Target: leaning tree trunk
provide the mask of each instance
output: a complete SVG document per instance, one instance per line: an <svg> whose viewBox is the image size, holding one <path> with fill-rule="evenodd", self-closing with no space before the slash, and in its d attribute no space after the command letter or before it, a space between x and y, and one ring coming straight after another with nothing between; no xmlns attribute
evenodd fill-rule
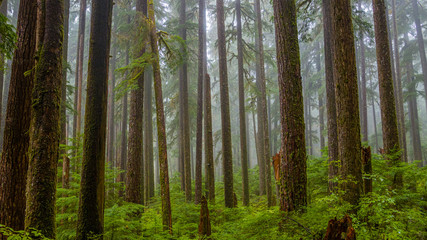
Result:
<svg viewBox="0 0 427 240"><path fill-rule="evenodd" d="M113 0L92 0L91 34L90 39L87 90L87 96L85 116L85 133L83 145L83 156L81 176L81 185L76 239L81 240L89 239L93 235L99 235L103 233L104 213L104 200L105 159L106 120L107 110L108 80L109 55L110 51L111 25Z"/></svg>
<svg viewBox="0 0 427 240"><path fill-rule="evenodd" d="M218 40L219 65L220 85L221 114L222 138L223 171L224 175L224 187L225 207L232 208L234 207L233 200L233 171L232 150L231 131L230 114L229 91L228 83L227 62L226 42L225 35L225 25L224 0L217 0L217 18Z"/></svg>
<svg viewBox="0 0 427 240"><path fill-rule="evenodd" d="M401 160L398 133L396 112L391 65L389 42L386 17L386 4L384 0L373 0L374 23L375 29L376 50L377 56L378 77L380 98L382 126L383 132L383 139L384 149L392 165L397 166ZM396 174L393 184L399 187L402 183L402 175Z"/></svg>
<svg viewBox="0 0 427 240"><path fill-rule="evenodd" d="M332 15L331 0L322 0L323 10L324 41L325 61L325 68L326 90L328 133L328 177L329 179L328 190L330 193L336 191L337 183L333 179L337 176L338 172L338 167L336 163L338 160L338 139L337 124L335 89L334 79L333 72L333 54L332 31L333 26L332 23Z"/></svg>
<svg viewBox="0 0 427 240"><path fill-rule="evenodd" d="M143 106L144 84L144 77L143 69L134 70L135 74L140 74L137 78L137 88L131 91L129 126L128 153L126 179L126 187L125 200L129 202L140 204L144 204L143 195L144 197L143 174L143 151L142 147L143 131ZM147 12L147 1L142 0L138 0L136 6L137 15L139 19L143 19L143 16L146 16ZM145 49L145 44L137 48L134 57L135 59L143 56Z"/></svg>
<svg viewBox="0 0 427 240"><path fill-rule="evenodd" d="M341 188L344 192L343 199L356 206L362 192L361 144L358 96L356 60L354 42L354 35L352 26L351 7L350 0L339 1L331 1L332 11L332 21L333 27L332 31L334 59L334 76L336 100L338 138L338 158L341 162L341 166L339 170L342 180Z"/></svg>
<svg viewBox="0 0 427 240"><path fill-rule="evenodd" d="M33 0L23 0L20 2L17 33L18 38L17 45L13 59L11 73L4 133L3 149L0 164L0 206L2 210L0 212L0 224L5 225L16 230L23 230L25 226L26 182L28 163L29 134L31 115L31 95L33 88L33 84L34 72L28 75L23 74L34 68L35 61L36 39L37 7L37 2ZM0 240L5 238L0 236Z"/></svg>
<svg viewBox="0 0 427 240"><path fill-rule="evenodd" d="M280 210L287 211L302 210L307 204L307 185L306 162L306 151L304 131L305 131L304 120L304 109L302 91L302 83L300 65L296 6L294 0L274 0L273 2L275 21L278 72L278 76L280 95L281 119L282 145L283 152L280 167Z"/></svg>
<svg viewBox="0 0 427 240"><path fill-rule="evenodd" d="M149 10L148 8L150 22L149 29L151 50L153 55L153 62L154 86L156 106L157 124L158 145L160 169L160 177L162 208L162 221L164 230L168 230L172 234L172 222L171 209L169 185L168 163L167 154L167 145L165 119L163 101L161 76L160 71L159 52L157 38L153 0L149 0Z"/></svg>
<svg viewBox="0 0 427 240"><path fill-rule="evenodd" d="M239 109L240 131L240 145L242 154L241 155L242 177L243 202L243 206L249 206L249 190L248 167L248 161L247 138L245 104L244 81L243 42L242 34L241 11L241 1L237 0L236 3L237 32L238 56L238 64L239 98Z"/></svg>
<svg viewBox="0 0 427 240"><path fill-rule="evenodd" d="M25 224L26 231L33 229L38 229L45 237L54 239L56 234L55 213L57 166L59 155L59 144L61 136L60 125L60 120L61 116L60 111L61 100L62 62L63 26L63 1L49 0L42 0L41 15L44 19L38 19L38 24L45 24L41 28L43 33L38 33L43 37L39 39L41 48L39 48L32 99L29 159L29 165L27 177Z"/></svg>

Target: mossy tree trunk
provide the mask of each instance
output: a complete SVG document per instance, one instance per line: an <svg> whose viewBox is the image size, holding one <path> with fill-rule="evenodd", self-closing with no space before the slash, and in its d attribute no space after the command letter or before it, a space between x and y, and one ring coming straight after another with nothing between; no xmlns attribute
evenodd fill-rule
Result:
<svg viewBox="0 0 427 240"><path fill-rule="evenodd" d="M238 60L239 101L239 112L240 134L241 160L242 174L243 206L249 206L249 189L248 166L248 157L247 140L246 117L245 109L244 76L243 41L242 34L241 5L241 1L237 0L236 3L237 34Z"/></svg>
<svg viewBox="0 0 427 240"><path fill-rule="evenodd" d="M324 42L325 67L326 91L326 98L328 126L328 179L329 177L328 189L329 193L334 192L337 185L333 179L337 176L338 172L338 168L336 163L338 160L338 142L336 106L335 89L333 71L333 55L332 32L332 17L331 0L322 0L323 16Z"/></svg>
<svg viewBox="0 0 427 240"><path fill-rule="evenodd" d="M263 37L262 24L261 7L260 0L255 0L256 20L256 27L257 65L257 85L259 89L257 111L258 109L258 121L259 131L260 147L263 149L260 149L262 161L259 162L264 165L262 168L264 172L265 192L267 196L267 200L268 206L272 206L272 196L271 179L270 146L269 133L267 97L266 90L266 82L264 62L264 54Z"/></svg>
<svg viewBox="0 0 427 240"><path fill-rule="evenodd" d="M39 24L44 24L43 29L43 33L40 33L40 45L37 65L35 71L35 76L34 87L32 95L32 107L30 135L29 164L27 179L25 225L25 230L38 229L46 237L51 238L55 238L55 213L56 191L57 165L59 157L59 144L61 136L60 122L61 114L60 114L62 78L63 30L63 1L51 0L43 0L40 6L44 19L38 19Z"/></svg>
<svg viewBox="0 0 427 240"><path fill-rule="evenodd" d="M87 96L85 116L85 133L83 145L83 158L81 176L81 185L76 239L81 240L89 239L92 234L98 235L103 233L105 189L104 185L105 173L105 151L106 129L108 81L108 76L110 45L113 0L92 0L92 6L91 29L89 53L88 75Z"/></svg>
<svg viewBox="0 0 427 240"><path fill-rule="evenodd" d="M358 203L363 187L361 159L361 148L360 129L357 76L355 49L350 0L343 0L341 1L331 1L332 11L332 21L333 27L332 32L334 59L334 75L336 102L338 139L338 158L341 162L339 172L342 179L341 188L344 192L343 199L354 205Z"/></svg>
<svg viewBox="0 0 427 240"><path fill-rule="evenodd" d="M300 210L307 205L307 189L306 156L304 114L299 48L296 9L295 0L274 0L273 3L275 21L278 73L278 79L280 95L282 145L283 152L280 167L280 209L284 211L289 211Z"/></svg>
<svg viewBox="0 0 427 240"><path fill-rule="evenodd" d="M19 9L17 33L18 39L13 58L12 65L4 133L3 150L1 155L0 170L0 204L2 211L0 211L0 223L16 230L23 230L25 226L26 184L28 161L29 132L31 117L31 95L33 87L34 72L26 76L24 73L34 68L35 63L36 39L37 7L37 2L33 0L21 0Z"/></svg>
<svg viewBox="0 0 427 240"><path fill-rule="evenodd" d="M153 0L149 0L149 20L150 24L149 28L150 34L150 44L153 57L154 86L156 106L157 124L158 146L159 155L160 173L161 196L162 204L162 221L164 229L172 233L172 222L170 198L168 165L167 152L167 146L166 131L164 110L163 101L161 76L160 71L159 52L156 31L154 8Z"/></svg>
<svg viewBox="0 0 427 240"><path fill-rule="evenodd" d="M228 83L227 62L226 42L225 35L225 25L224 0L216 0L217 18L218 40L219 69L220 81L220 92L221 112L222 148L223 166L225 207L232 208L234 207L233 200L233 171L232 150L231 131L230 114L229 91Z"/></svg>
<svg viewBox="0 0 427 240"><path fill-rule="evenodd" d="M143 151L142 147L143 131L143 106L144 84L144 72L137 79L137 88L131 91L130 109L129 128L128 150L128 154L126 178L126 192L125 197L126 201L140 204L144 204L143 195L144 197L143 166ZM138 18L142 20L142 16L147 16L147 1L143 0L138 0L136 6L136 11L139 13ZM145 43L137 49L134 57L137 58L142 56L145 51ZM136 72L143 71L143 69L138 69Z"/></svg>
<svg viewBox="0 0 427 240"><path fill-rule="evenodd" d="M378 73L381 113L383 136L384 149L392 165L397 166L401 160L399 141L399 136L397 124L394 90L393 89L393 82L391 64L390 52L386 16L386 4L384 0L373 0L373 8L375 32L376 48ZM399 187L402 183L402 176L399 174L395 176L393 184Z"/></svg>
<svg viewBox="0 0 427 240"><path fill-rule="evenodd" d="M144 115L145 121L144 137L145 141L144 148L145 170L146 168L145 177L145 199L147 200L152 197L154 197L154 174L153 141L153 135L152 112L152 68L146 71L146 76L144 82L144 92L145 90L144 97Z"/></svg>
<svg viewBox="0 0 427 240"><path fill-rule="evenodd" d="M61 99L61 139L60 144L65 145L67 144L67 119L66 112L67 90L66 92L67 84L67 75L68 67L67 69L68 61L68 44L69 22L70 0L64 0L64 16L63 25L64 29L63 50L63 56L62 54L63 59L62 66L62 77L61 90L62 94ZM63 159L62 188L69 188L70 174L70 159L66 156L67 152L63 150L62 154L64 154Z"/></svg>

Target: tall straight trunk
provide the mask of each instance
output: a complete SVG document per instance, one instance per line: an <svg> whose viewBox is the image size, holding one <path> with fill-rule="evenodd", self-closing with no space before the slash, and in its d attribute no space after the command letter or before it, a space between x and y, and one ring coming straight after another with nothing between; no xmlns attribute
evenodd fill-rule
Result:
<svg viewBox="0 0 427 240"><path fill-rule="evenodd" d="M351 7L350 0L344 0L340 1L331 1L332 11L332 19L333 29L332 33L334 58L334 76L336 100L338 138L338 158L341 164L339 171L342 179L341 189L344 193L343 198L355 206L358 202L363 188L361 161L361 150L360 127L357 80L357 74L356 63L353 28L351 14Z"/></svg>
<svg viewBox="0 0 427 240"><path fill-rule="evenodd" d="M93 235L99 235L103 233L104 217L104 193L105 189L104 185L105 171L105 142L106 138L108 81L109 56L110 50L111 27L113 0L92 0L92 6L91 29L89 51L89 57L87 87L87 99L85 109L85 134L83 144L83 156L81 176L81 185L76 239L81 240L89 239Z"/></svg>
<svg viewBox="0 0 427 240"><path fill-rule="evenodd" d="M262 160L265 177L265 190L267 197L267 203L269 207L273 205L272 191L271 184L270 149L269 131L268 118L267 105L266 86L266 82L264 62L263 34L262 27L262 21L260 0L255 0L256 16L256 31L257 53L257 65L258 63L257 72L258 74L257 81L260 92L258 98L258 116L260 119L259 123L260 135L260 139L262 150Z"/></svg>
<svg viewBox="0 0 427 240"><path fill-rule="evenodd" d="M328 123L328 175L329 181L328 186L328 190L330 193L336 191L337 183L333 180L338 174L338 167L337 163L338 159L338 140L337 119L336 104L335 91L335 87L333 69L333 54L332 31L333 27L332 22L332 11L331 0L322 0L323 10L324 43L325 65L326 94L327 115Z"/></svg>
<svg viewBox="0 0 427 240"><path fill-rule="evenodd" d="M35 70L35 78L32 99L29 158L29 165L27 177L27 181L25 221L25 230L38 229L46 237L54 239L56 234L55 213L57 166L59 155L59 144L61 136L60 125L60 121L61 115L60 111L61 99L62 64L63 24L63 1L49 0L43 0L41 8L42 15L45 19L38 19L38 24L44 24L43 29L43 38L39 39L41 46L39 49L37 64Z"/></svg>
<svg viewBox="0 0 427 240"><path fill-rule="evenodd" d="M163 101L159 57L159 52L157 40L154 7L153 0L149 0L149 14L150 24L149 29L151 50L153 54L153 63L154 85L156 107L158 144L160 172L161 197L162 205L162 221L164 230L168 230L172 234L172 222L171 209L169 185L168 160L167 159L167 145L165 119Z"/></svg>
<svg viewBox="0 0 427 240"><path fill-rule="evenodd" d="M324 102L324 97L323 92L319 89L322 89L322 78L320 77L321 69L321 57L320 46L320 42L319 40L316 44L316 52L317 50L316 59L316 70L318 74L319 72L319 77L317 85L319 90L318 91L318 100L319 104L318 108L319 112L319 129L320 149L320 155L322 155L322 150L324 149L325 145L325 139L323 134L324 130L324 124L325 126L324 119L324 107L325 109Z"/></svg>
<svg viewBox="0 0 427 240"><path fill-rule="evenodd" d="M415 23L416 29L417 34L416 34L421 62L421 64L423 75L425 93L427 94L427 61L425 47L422 29L419 11L418 6L418 0L412 0L413 15ZM427 98L425 98L426 102L426 108L427 106Z"/></svg>
<svg viewBox="0 0 427 240"><path fill-rule="evenodd" d="M204 115L205 145L205 173L206 182L205 186L207 190L208 199L211 203L215 201L215 180L213 147L212 124L211 99L211 85L210 78L207 72L207 64L206 23L206 5L205 0L199 0L199 44L203 45L199 47L199 52L203 46L203 59L202 59L204 78L204 109L205 117ZM199 53L199 57L202 55Z"/></svg>
<svg viewBox="0 0 427 240"><path fill-rule="evenodd" d="M237 0L236 3L237 32L238 61L238 67L239 101L239 106L240 140L241 155L242 177L243 203L243 206L249 206L249 190L248 167L248 161L247 138L246 120L245 105L244 80L243 43L242 33L241 12L241 1Z"/></svg>
<svg viewBox="0 0 427 240"><path fill-rule="evenodd" d="M397 107L398 111L397 110L398 124L400 145L402 149L402 159L407 163L407 153L406 134L404 114L404 106L403 108L404 103L403 96L401 80L402 81L400 62L399 44L398 39L398 32L396 20L396 11L395 0L392 0L393 23L393 27L394 37L393 36L394 44L394 49L396 69L395 87L396 87L397 98L396 103L398 103Z"/></svg>
<svg viewBox="0 0 427 240"><path fill-rule="evenodd" d="M117 163L117 168L123 171L123 172L119 174L118 178L118 182L122 182L123 183L125 182L126 174L125 172L127 163L127 139L128 117L128 93L126 92L123 97L122 102L122 111L121 132L121 140L120 161L118 165ZM128 65L129 63L129 46L127 46L125 64ZM119 196L123 196L123 191L119 191ZM130 19L128 16L128 24L130 23ZM126 73L127 76L130 73Z"/></svg>
<svg viewBox="0 0 427 240"><path fill-rule="evenodd" d="M116 65L116 54L117 50L115 44L115 38L113 41L113 48L111 54L112 55L111 60L110 71L109 76L111 81L110 82L109 92L108 107L108 135L107 140L108 138L107 145L107 163L109 163L111 168L115 167L114 166L114 158L115 126L114 120L115 102L115 95L114 91L116 79L115 75ZM114 18L116 18L117 14L115 14ZM115 31L116 30L116 26L115 25L114 30Z"/></svg>
<svg viewBox="0 0 427 240"><path fill-rule="evenodd" d="M360 72L361 84L360 88L361 92L361 103L360 101L361 107L360 105L361 113L360 111L361 117L361 124L362 132L361 130L362 137L362 141L364 142L368 142L368 125L367 102L367 96L366 81L367 83L366 76L366 60L365 53L364 30L362 29L360 30L359 30L360 52ZM359 0L358 4L358 8L362 13L362 0Z"/></svg>
<svg viewBox="0 0 427 240"><path fill-rule="evenodd" d="M13 58L5 124L3 147L0 164L0 206L2 210L0 212L0 224L5 225L16 230L23 230L25 226L26 182L28 162L29 133L31 117L31 95L33 88L34 73L27 75L23 74L35 66L36 36L37 10L37 2L33 0L23 0L20 2L17 32L18 39ZM0 236L0 240L5 238Z"/></svg>
<svg viewBox="0 0 427 240"><path fill-rule="evenodd" d="M312 127L312 123L311 106L311 98L309 95L307 100L308 116L308 130L309 136L308 134L309 142L309 151L311 156L313 156L313 144Z"/></svg>
<svg viewBox="0 0 427 240"><path fill-rule="evenodd" d="M3 90L5 69L6 69L5 66L6 61L4 54L0 54L0 129L2 129L3 121L2 123L3 115L3 110L2 112L3 106L3 101L2 103L3 95ZM7 0L3 2L0 2L0 14L1 14L6 17L7 17L8 0L7 2ZM2 142L0 146L0 152L2 147ZM0 35L0 42L2 41Z"/></svg>
<svg viewBox="0 0 427 240"><path fill-rule="evenodd" d="M414 160L423 160L422 155L422 151L420 133L419 122L417 102L417 97L416 86L413 81L414 81L414 70L412 54L411 54L408 62L406 66L407 74L407 80L409 96L408 99L409 114L411 126L411 131L410 131L412 139L413 150L414 154ZM407 49L409 49L408 43L409 41L407 34L405 34L405 43Z"/></svg>
<svg viewBox="0 0 427 240"><path fill-rule="evenodd" d="M398 166L399 162L401 161L399 141L394 93L391 65L389 42L386 17L386 4L384 0L373 0L373 8L375 33L377 60L378 74L380 98L383 136L383 141L385 153L388 155L389 160L394 166ZM398 174L395 176L393 184L396 185L402 185L402 176Z"/></svg>
<svg viewBox="0 0 427 240"><path fill-rule="evenodd" d="M85 33L86 23L86 12L87 4L86 0L80 0L79 26L77 44L76 70L75 85L76 89L75 90L74 107L76 112L74 116L74 123L73 138L78 137L81 132L81 115L82 93L83 72L84 54Z"/></svg>
<svg viewBox="0 0 427 240"><path fill-rule="evenodd" d="M144 92L145 90L144 97L144 127L145 125L144 134L145 143L144 146L144 150L145 170L146 168L144 179L145 177L145 199L147 200L154 196L154 179L153 146L153 140L152 107L152 73L151 69L146 71L146 74L144 82Z"/></svg>
<svg viewBox="0 0 427 240"><path fill-rule="evenodd" d="M186 199L187 202L191 201L192 197L191 172L190 135L188 101L188 67L185 59L179 71L180 77L180 110L182 117L180 124L182 125L182 141L181 145L182 149L184 165L185 193ZM196 157L197 161L200 161L200 175L198 180L196 176L195 201L197 205L200 201L201 197L201 170L202 148L202 144L197 144L196 149ZM199 88L197 126L197 142L202 143L202 113L203 87ZM180 0L180 35L184 42L187 40L186 19L186 0ZM185 54L186 50L185 47L182 47L181 51ZM196 172L199 170L196 166Z"/></svg>
<svg viewBox="0 0 427 240"><path fill-rule="evenodd" d="M280 209L283 211L297 211L302 210L307 204L307 185L306 162L306 152L304 130L304 111L302 91L302 82L300 65L296 5L294 0L273 0L275 23L278 71L279 75L278 78L280 94L281 121L282 143L282 148L283 152L280 167Z"/></svg>
<svg viewBox="0 0 427 240"><path fill-rule="evenodd" d="M68 57L68 44L69 22L69 18L70 0L64 0L64 15L63 26L64 32L63 47L62 79L61 90L62 94L61 99L61 139L60 144L65 145L67 144L67 121L66 110L67 90L66 92L67 84L67 73L68 67L67 69ZM62 188L69 188L70 163L70 159L66 156L67 152L65 150L61 152L64 154L63 159L62 182Z"/></svg>
<svg viewBox="0 0 427 240"><path fill-rule="evenodd" d="M143 204L144 202L143 168L143 151L142 147L143 131L143 106L144 84L144 73L140 73L144 69L137 69L134 74L141 74L137 78L137 88L131 91L129 126L128 153L126 179L126 187L125 200L132 203ZM136 10L138 14L138 18L142 20L142 16L147 16L147 1L143 0L138 0L136 3ZM134 57L135 59L142 56L145 51L145 44L143 44L135 50Z"/></svg>
<svg viewBox="0 0 427 240"><path fill-rule="evenodd" d="M218 40L219 69L220 81L220 93L221 109L222 143L223 166L224 178L224 188L225 206L229 208L234 207L233 194L233 171L232 150L231 131L230 114L229 91L228 83L227 60L225 33L225 25L224 0L217 0L217 18Z"/></svg>
<svg viewBox="0 0 427 240"><path fill-rule="evenodd" d="M371 100L372 102L373 119L374 127L375 141L377 152L379 149L378 137L377 124L376 118L375 101L374 96L373 95ZM373 82L371 78L371 89L373 89Z"/></svg>

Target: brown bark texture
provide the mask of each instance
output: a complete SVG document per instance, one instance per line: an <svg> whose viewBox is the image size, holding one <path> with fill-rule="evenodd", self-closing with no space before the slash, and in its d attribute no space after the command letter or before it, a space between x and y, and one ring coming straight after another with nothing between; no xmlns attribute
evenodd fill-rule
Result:
<svg viewBox="0 0 427 240"><path fill-rule="evenodd" d="M113 0L92 0L91 32L90 39L88 73L87 98L85 116L85 133L83 145L83 156L81 176L81 184L76 239L81 240L89 239L93 235L99 235L103 233L104 211L104 193L105 189L104 185L105 173L105 151L107 114L108 76L112 14Z"/></svg>
<svg viewBox="0 0 427 240"><path fill-rule="evenodd" d="M305 135L304 112L300 63L296 9L295 0L274 0L273 2L275 21L278 73L280 96L282 149L283 151L280 169L280 210L287 211L300 210L307 205L307 185Z"/></svg>
<svg viewBox="0 0 427 240"><path fill-rule="evenodd" d="M328 225L324 239L325 240L343 240L341 239L350 240L355 240L356 238L356 234L354 229L352 226L352 220L347 214L344 218L339 220L335 219L331 219L328 223Z"/></svg>
<svg viewBox="0 0 427 240"><path fill-rule="evenodd" d="M201 199L201 204L200 217L198 231L199 234L201 239L210 239L206 237L209 237L211 234L211 225L210 221L208 204L207 199L203 195Z"/></svg>
<svg viewBox="0 0 427 240"><path fill-rule="evenodd" d="M25 226L25 215L26 197L25 197L28 162L29 132L31 117L31 95L33 87L34 72L32 71L28 76L23 73L33 69L35 64L36 36L37 10L37 2L33 0L22 0L20 3L17 30L18 41L13 57L5 123L3 148L0 165L0 206L2 210L0 212L0 223L16 230L23 230Z"/></svg>
<svg viewBox="0 0 427 240"><path fill-rule="evenodd" d="M57 166L59 157L59 144L61 136L60 121L61 116L60 111L61 99L62 75L63 13L63 1L51 0L44 0L42 6L42 15L45 19L41 21L45 24L43 27L43 38L39 40L42 47L39 50L37 64L35 70L35 78L32 99L29 158L29 164L27 178L25 222L25 228L27 231L32 228L39 230L46 237L51 238L55 238L56 232L55 216L56 190Z"/></svg>

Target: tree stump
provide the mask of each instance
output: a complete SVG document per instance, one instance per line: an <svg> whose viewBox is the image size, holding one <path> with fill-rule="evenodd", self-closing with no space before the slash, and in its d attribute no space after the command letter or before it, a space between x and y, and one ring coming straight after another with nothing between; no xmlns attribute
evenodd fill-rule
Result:
<svg viewBox="0 0 427 240"><path fill-rule="evenodd" d="M338 220L336 218L329 221L326 233L324 240L356 240L356 236L354 228L352 226L352 222L351 218L347 215L342 219Z"/></svg>
<svg viewBox="0 0 427 240"><path fill-rule="evenodd" d="M211 226L210 222L208 204L205 196L202 196L201 203L200 218L198 231L199 233L200 239L209 239L211 238L207 238L211 235Z"/></svg>

